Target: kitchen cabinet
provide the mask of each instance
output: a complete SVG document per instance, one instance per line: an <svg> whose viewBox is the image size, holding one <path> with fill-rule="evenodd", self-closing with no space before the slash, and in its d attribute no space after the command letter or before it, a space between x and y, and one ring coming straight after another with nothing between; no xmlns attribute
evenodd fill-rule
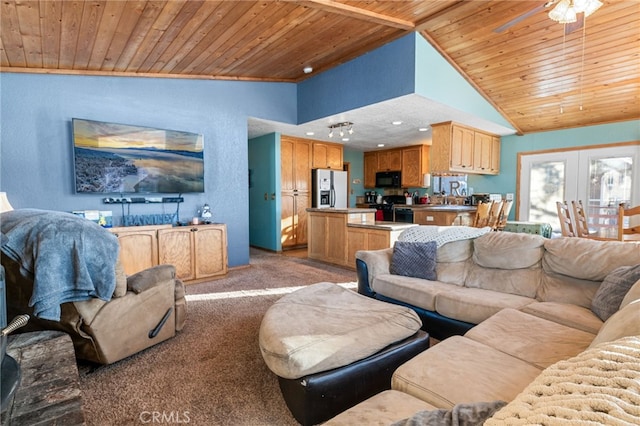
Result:
<svg viewBox="0 0 640 426"><path fill-rule="evenodd" d="M377 171L398 171L402 169L402 151L399 149L393 149L391 150L377 151Z"/></svg>
<svg viewBox="0 0 640 426"><path fill-rule="evenodd" d="M307 214L306 209L311 206L311 185L312 141L286 136L281 136L281 218L280 223L281 243L283 249L306 245L307 241Z"/></svg>
<svg viewBox="0 0 640 426"><path fill-rule="evenodd" d="M343 146L339 144L314 142L312 144L312 168L321 168L337 170L343 170Z"/></svg>
<svg viewBox="0 0 640 426"><path fill-rule="evenodd" d="M376 152L365 152L363 157L364 167L364 188L375 188L376 180L376 173L378 170L378 157Z"/></svg>
<svg viewBox="0 0 640 426"><path fill-rule="evenodd" d="M401 149L402 166L401 171L401 184L403 188L418 187L423 187L423 175L429 172L430 163L429 158L429 147L425 145L418 145Z"/></svg>
<svg viewBox="0 0 640 426"><path fill-rule="evenodd" d="M347 231L347 266L355 268L355 261L356 263L355 252L362 250L377 250L392 247L398 237L404 230L378 229L364 228L348 226Z"/></svg>
<svg viewBox="0 0 640 426"><path fill-rule="evenodd" d="M308 251L308 258L320 260L340 265L345 265L346 261L346 234L347 214L322 213L317 213L309 214L308 221L309 236Z"/></svg>
<svg viewBox="0 0 640 426"><path fill-rule="evenodd" d="M499 174L500 137L495 135L451 122L432 124L432 138L431 173L451 173L449 172L480 174Z"/></svg>
<svg viewBox="0 0 640 426"><path fill-rule="evenodd" d="M475 215L475 211L460 212L456 211L438 211L420 210L414 209L414 223L421 225L450 226L472 226Z"/></svg>
<svg viewBox="0 0 640 426"><path fill-rule="evenodd" d="M199 225L158 229L158 256L160 264L171 264L175 266L177 277L186 282L203 280L227 273L227 249L226 224L214 224L210 225Z"/></svg>
<svg viewBox="0 0 640 426"><path fill-rule="evenodd" d="M154 266L158 266L158 255L157 230L162 226L140 226L138 227L120 227L108 228L118 239L120 249L119 258L126 274L131 275ZM171 225L166 225L165 228L171 227Z"/></svg>
<svg viewBox="0 0 640 426"><path fill-rule="evenodd" d="M348 267L355 268L355 263L348 255L348 230L347 225L350 223L367 224L371 225L375 224L375 209L360 209L356 208L338 209L326 209L310 208L308 212L308 237L307 254L308 258Z"/></svg>
<svg viewBox="0 0 640 426"><path fill-rule="evenodd" d="M377 172L388 171L401 171L402 179L401 185L403 188L416 187L421 187L423 184L423 174L429 173L430 165L429 157L430 147L427 145L417 145L403 148L379 151L364 152L364 188L375 188L375 176Z"/></svg>

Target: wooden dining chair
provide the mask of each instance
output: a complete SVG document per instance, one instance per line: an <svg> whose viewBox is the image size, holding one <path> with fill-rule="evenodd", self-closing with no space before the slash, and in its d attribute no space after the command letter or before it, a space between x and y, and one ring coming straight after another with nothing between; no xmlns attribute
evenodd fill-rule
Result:
<svg viewBox="0 0 640 426"><path fill-rule="evenodd" d="M489 211L489 215L488 224L492 229L492 230L496 230L500 219L500 215L504 203L503 199L499 201L493 201L493 202Z"/></svg>
<svg viewBox="0 0 640 426"><path fill-rule="evenodd" d="M476 214L474 219L473 226L480 228L488 226L489 220L489 216L491 208L493 203L491 201L487 202L480 202L477 206Z"/></svg>
<svg viewBox="0 0 640 426"><path fill-rule="evenodd" d="M625 208L624 204L620 204L618 215L618 240L622 241L633 235L635 241L635 236L637 235L640 242L640 205L635 207ZM625 227L625 219L628 218L629 225Z"/></svg>
<svg viewBox="0 0 640 426"><path fill-rule="evenodd" d="M556 202L558 218L560 222L560 227L562 236L567 237L576 237L575 226L573 218L566 201L562 202Z"/></svg>
<svg viewBox="0 0 640 426"><path fill-rule="evenodd" d="M499 215L499 219L496 228L496 230L502 231L506 226L509 214L513 204L513 200L505 200L502 205L502 208Z"/></svg>
<svg viewBox="0 0 640 426"><path fill-rule="evenodd" d="M596 231L589 229L588 224L588 219L583 204L581 200L577 201L573 200L571 201L572 207L573 217L575 220L575 233L577 237L588 238L595 235Z"/></svg>

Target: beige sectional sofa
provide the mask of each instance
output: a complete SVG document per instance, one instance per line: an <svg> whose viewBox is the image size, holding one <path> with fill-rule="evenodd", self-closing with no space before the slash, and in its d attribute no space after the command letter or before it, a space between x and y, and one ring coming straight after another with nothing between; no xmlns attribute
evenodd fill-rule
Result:
<svg viewBox="0 0 640 426"><path fill-rule="evenodd" d="M394 372L390 390L379 394L330 420L327 424L389 424L411 416L422 410L450 410L465 404L499 401L511 402L520 394L530 393L529 400L538 398L539 390L531 390L528 386L549 369L580 356L603 357L602 353L611 353L601 347L615 341L618 347L640 344L640 244L572 238L546 239L536 235L491 231L481 236L438 244L435 268L437 277L433 280L390 274L393 257L393 249L357 252L360 263L359 279L371 284L358 287L370 296L407 305L442 318L471 325L464 334L450 336L402 365ZM607 302L619 304L605 312L597 306L609 292L603 291L620 273L635 277L622 293ZM640 351L635 351L637 365L629 368L636 381L640 381ZM626 336L635 336L636 342L617 343ZM440 322L428 322L433 316L426 315L428 325L435 328ZM640 399L636 386L634 398ZM501 411L512 409L510 404Z"/></svg>

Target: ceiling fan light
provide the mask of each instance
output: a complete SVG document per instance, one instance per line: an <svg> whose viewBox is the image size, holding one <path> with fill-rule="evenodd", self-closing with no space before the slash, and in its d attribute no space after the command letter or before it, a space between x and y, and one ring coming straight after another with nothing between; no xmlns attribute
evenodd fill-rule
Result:
<svg viewBox="0 0 640 426"><path fill-rule="evenodd" d="M585 17L589 16L601 7L603 4L601 1L597 0L581 0L585 2L585 5L582 11L583 12ZM576 12L581 12L577 10L577 6L575 6L575 0L574 2L574 7L576 8Z"/></svg>
<svg viewBox="0 0 640 426"><path fill-rule="evenodd" d="M576 12L572 6L570 0L561 0L548 14L549 18L557 22L562 23L571 23L576 22L577 19Z"/></svg>

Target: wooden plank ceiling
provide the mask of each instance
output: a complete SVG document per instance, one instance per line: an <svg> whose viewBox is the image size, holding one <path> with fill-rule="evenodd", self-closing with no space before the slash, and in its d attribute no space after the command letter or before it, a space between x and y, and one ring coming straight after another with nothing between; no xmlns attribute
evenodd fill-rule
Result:
<svg viewBox="0 0 640 426"><path fill-rule="evenodd" d="M92 1L52 0L1 0L0 61L2 71L249 80L299 82L309 77L303 71L304 66L313 66L314 73L325 71L411 32L418 31L522 133L536 132L623 121L640 118L640 3L636 0L604 0L604 5L585 21L583 46L583 28L564 35L564 26L548 19L544 1L343 1L321 0L298 1L96 0ZM500 32L494 31L505 25L509 27Z"/></svg>

